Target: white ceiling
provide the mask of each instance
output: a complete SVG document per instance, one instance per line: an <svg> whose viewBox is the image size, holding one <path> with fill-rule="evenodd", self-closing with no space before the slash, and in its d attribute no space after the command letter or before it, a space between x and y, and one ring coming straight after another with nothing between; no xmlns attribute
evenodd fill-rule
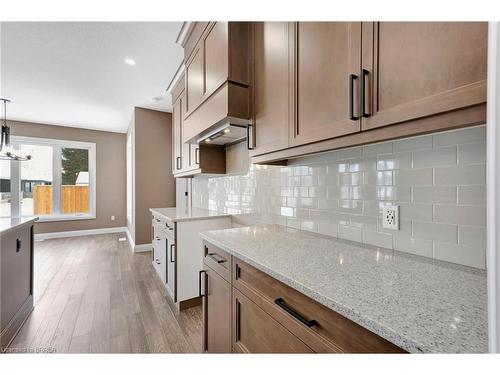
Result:
<svg viewBox="0 0 500 375"><path fill-rule="evenodd" d="M174 42L183 23L179 22L23 22L7 23L3 22L1 28L1 95L12 100L7 109L9 119L119 132L126 132L135 106L171 112L171 97L165 91L183 57L182 48ZM132 58L136 64L132 66L125 64L125 58ZM160 101L155 102L151 98L162 96Z"/></svg>

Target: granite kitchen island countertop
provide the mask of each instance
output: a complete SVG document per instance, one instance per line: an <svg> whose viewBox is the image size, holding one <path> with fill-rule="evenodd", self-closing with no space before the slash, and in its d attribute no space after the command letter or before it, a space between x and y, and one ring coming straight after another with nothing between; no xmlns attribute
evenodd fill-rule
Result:
<svg viewBox="0 0 500 375"><path fill-rule="evenodd" d="M15 230L20 227L28 224L33 223L38 220L38 216L28 216L24 217L10 217L0 218L0 234L4 235L11 231Z"/></svg>
<svg viewBox="0 0 500 375"><path fill-rule="evenodd" d="M278 225L267 225L211 231L199 233L202 238L351 320L406 350L413 353L467 353L488 352L487 330L487 288L485 271L395 251L335 239Z"/></svg>

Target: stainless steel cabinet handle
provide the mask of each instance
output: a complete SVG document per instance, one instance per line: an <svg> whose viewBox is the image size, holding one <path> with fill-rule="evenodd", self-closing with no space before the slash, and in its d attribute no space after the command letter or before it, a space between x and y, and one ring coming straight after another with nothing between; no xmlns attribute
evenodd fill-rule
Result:
<svg viewBox="0 0 500 375"><path fill-rule="evenodd" d="M253 131L253 128L251 124L247 124L246 128L247 142L247 148L248 150L252 150L255 148L252 140L252 142L251 143L250 130L251 127ZM253 132L252 130L252 134L253 136Z"/></svg>
<svg viewBox="0 0 500 375"><path fill-rule="evenodd" d="M199 270L199 297L202 297L206 295L206 293L203 293L202 295L202 278L201 278L203 273L207 274L205 270L201 270L200 272ZM205 292L206 290L206 283L205 285Z"/></svg>
<svg viewBox="0 0 500 375"><path fill-rule="evenodd" d="M199 148L198 146L195 150L195 164L199 164Z"/></svg>
<svg viewBox="0 0 500 375"><path fill-rule="evenodd" d="M170 247L170 262L173 263L176 261L173 258L173 248L175 245L176 244L171 244Z"/></svg>

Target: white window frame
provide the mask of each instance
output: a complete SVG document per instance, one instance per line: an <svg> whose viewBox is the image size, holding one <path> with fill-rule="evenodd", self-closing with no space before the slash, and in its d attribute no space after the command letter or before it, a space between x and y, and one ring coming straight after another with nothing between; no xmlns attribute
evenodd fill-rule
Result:
<svg viewBox="0 0 500 375"><path fill-rule="evenodd" d="M91 142L82 142L78 141L16 136L11 136L11 144L16 148L18 144L44 145L53 147L53 179L54 193L53 198L55 214L45 215L30 215L33 216L38 216L40 222L87 220L96 219L96 213L96 144ZM59 212L60 208L60 198L62 173L61 148L76 148L87 149L89 153L89 212L80 214L63 214ZM13 199L11 206L11 216L21 216L22 211L20 206L21 196L21 175L20 171L21 167L20 163L29 163L29 160L24 162L11 162L11 196L18 196L19 199Z"/></svg>

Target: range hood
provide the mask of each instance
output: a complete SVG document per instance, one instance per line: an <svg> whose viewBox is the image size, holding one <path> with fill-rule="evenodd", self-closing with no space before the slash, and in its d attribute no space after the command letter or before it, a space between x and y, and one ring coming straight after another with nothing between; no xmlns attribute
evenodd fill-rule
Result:
<svg viewBox="0 0 500 375"><path fill-rule="evenodd" d="M247 138L247 125L239 124L235 124L227 119L224 122L214 127L211 127L209 131L206 131L200 134L197 139L197 142L201 144L225 145L229 145L243 141Z"/></svg>

